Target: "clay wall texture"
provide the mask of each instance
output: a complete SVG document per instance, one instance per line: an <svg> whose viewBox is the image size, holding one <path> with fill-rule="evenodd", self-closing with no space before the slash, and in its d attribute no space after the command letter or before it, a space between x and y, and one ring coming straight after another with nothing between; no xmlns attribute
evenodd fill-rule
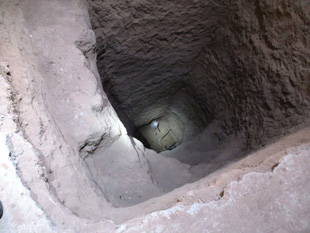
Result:
<svg viewBox="0 0 310 233"><path fill-rule="evenodd" d="M105 89L112 104L122 116L124 112L136 127L149 122L152 118L162 114L168 108L172 108L198 124L200 130L214 121L219 121L219 125L223 130L221 137L240 131L246 135L245 149L250 149L267 143L270 139L284 134L290 127L300 124L309 118L310 63L309 56L310 6L307 0L294 2L290 1L169 1L141 1L124 2L112 1L107 2L97 1L88 1L91 21L97 40L98 69Z"/></svg>

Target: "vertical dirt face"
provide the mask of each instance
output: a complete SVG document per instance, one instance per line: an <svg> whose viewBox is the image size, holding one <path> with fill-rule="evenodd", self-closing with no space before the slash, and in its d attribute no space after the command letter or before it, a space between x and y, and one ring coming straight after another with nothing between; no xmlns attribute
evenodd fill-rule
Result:
<svg viewBox="0 0 310 233"><path fill-rule="evenodd" d="M98 66L104 88L111 102L131 134L135 127L147 124L171 111L175 112L187 126L187 130L191 132L184 136L185 142L213 122L221 129L220 140L238 132L244 133L246 139L243 148L248 150L267 143L270 139L284 134L291 127L301 123L308 118L310 102L309 94L310 80L309 44L310 18L309 3L305 0L294 3L287 1L256 1L243 3L239 2L229 3L222 1L213 2L199 1L135 1L125 2L111 1L107 2L95 1L88 1L91 20L97 38Z"/></svg>
<svg viewBox="0 0 310 233"><path fill-rule="evenodd" d="M97 37L98 69L102 79L104 88L108 95L110 100L120 116L127 116L133 127L138 127L148 123L153 119L163 116L167 109L177 112L181 118L191 122L199 128L203 127L210 121L211 116L205 117L206 113L202 112L201 108L192 101L195 97L195 90L187 91L188 81L202 45L208 41L208 37L219 25L220 18L208 17L213 14L221 14L223 8L215 7L210 7L202 1L188 3L179 1L137 1L120 3L116 1L107 3L103 3L99 1L89 1L90 12L93 28ZM130 132L130 123L126 125Z"/></svg>
<svg viewBox="0 0 310 233"><path fill-rule="evenodd" d="M298 3L290 3L286 1L256 1L252 3L233 4L229 13L223 17L224 23L214 34L215 39L211 41L211 46L204 46L194 67L191 82L201 98L205 108L210 109L218 118L223 119L225 129L235 131L243 130L246 135L246 148L252 148L258 145L265 144L272 138L284 134L291 127L304 121L309 117L310 95L309 89L310 83L310 62L308 58L310 54L309 46L310 20L309 16L310 8L308 1L298 1Z"/></svg>

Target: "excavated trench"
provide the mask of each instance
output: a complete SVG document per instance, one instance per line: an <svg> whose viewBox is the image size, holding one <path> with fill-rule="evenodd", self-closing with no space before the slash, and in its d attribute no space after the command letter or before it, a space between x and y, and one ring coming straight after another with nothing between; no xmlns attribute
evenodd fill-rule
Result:
<svg viewBox="0 0 310 233"><path fill-rule="evenodd" d="M148 148L161 153L148 158L155 180L159 175L155 172L162 172L156 184L163 194L185 184L199 179L234 160L241 158L246 153L265 145L288 132L288 130L304 121L309 103L308 86L302 84L307 82L306 68L309 63L300 53L291 51L301 51L304 46L298 47L296 41L303 39L294 34L302 31L304 26L296 22L287 27L280 13L273 13L273 5L261 3L242 5L220 1L215 4L207 1L154 1L110 2L88 1L91 21L96 37L97 65L105 92L130 136L137 138ZM171 176L170 168L162 164L162 169L152 167L157 156L176 159L185 165L180 167L179 179L174 177L175 182L163 185L163 181ZM120 207L136 204L141 201L119 204ZM294 6L283 5L283 9L290 11ZM277 27L283 29L278 33L271 33ZM188 177L184 178L180 173L184 174L185 170ZM288 53L295 58L287 59Z"/></svg>
<svg viewBox="0 0 310 233"><path fill-rule="evenodd" d="M180 202L185 205L204 200L214 201L223 192L224 183L220 185L214 182L219 174L228 182L239 179L237 175L230 179L224 177L227 167L251 152L271 143L300 126L309 124L310 108L309 13L308 0L302 0L297 3L282 1L211 1L199 0L187 1L141 0L129 1L73 0L68 2L31 0L31 4L20 0L20 5L6 2L8 9L15 9L20 15L9 13L9 20L3 22L9 30L14 25L15 33L1 34L7 44L3 47L9 64L4 68L10 70L4 74L11 86L10 103L18 129L11 138L12 154L22 181L31 191L39 206L55 221L62 226L68 212L77 217L95 221L110 219L118 223L159 210L170 208ZM242 174L250 173L258 163L264 163L267 156L260 159L258 154L254 161ZM66 219L74 225L83 221ZM24 148L26 153L20 152L18 148ZM203 188L212 184L207 191ZM242 170L244 163L237 167Z"/></svg>

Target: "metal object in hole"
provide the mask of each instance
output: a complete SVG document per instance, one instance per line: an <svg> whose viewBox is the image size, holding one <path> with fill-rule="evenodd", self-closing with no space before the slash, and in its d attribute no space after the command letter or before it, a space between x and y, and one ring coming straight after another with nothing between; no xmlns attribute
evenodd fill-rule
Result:
<svg viewBox="0 0 310 233"><path fill-rule="evenodd" d="M151 126L152 129L158 129L159 133L160 131L159 126L159 122L155 121L152 121L150 126Z"/></svg>
<svg viewBox="0 0 310 233"><path fill-rule="evenodd" d="M168 147L166 145L165 148L167 150L171 150L175 148L176 148L177 141L176 140L173 144Z"/></svg>
<svg viewBox="0 0 310 233"><path fill-rule="evenodd" d="M175 140L175 138L173 134L171 127L165 134L163 137L158 140L158 143L160 147L162 147L161 142L171 131L172 136L171 134L171 137ZM165 150L171 150L175 148L177 143L177 141L174 141L170 146L165 145L167 146L165 146Z"/></svg>

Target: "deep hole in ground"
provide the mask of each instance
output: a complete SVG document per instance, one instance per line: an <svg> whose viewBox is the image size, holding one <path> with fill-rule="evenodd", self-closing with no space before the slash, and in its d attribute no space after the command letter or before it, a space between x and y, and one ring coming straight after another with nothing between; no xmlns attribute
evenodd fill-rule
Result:
<svg viewBox="0 0 310 233"><path fill-rule="evenodd" d="M287 148L308 142L309 130L285 139L245 158L241 158L248 152L268 144L299 126L303 127L309 119L310 102L309 95L309 5L307 0L295 2L258 0L254 1L163 1L159 0L111 1L91 0L87 9L86 2L78 0L66 1L2 1L1 10L5 19L1 21L1 51L6 61L0 61L1 100L4 104L1 108L0 126L5 135L1 141L9 147L7 155L14 177L17 169L18 177L30 191L31 198L58 226L78 232L86 232L110 225L119 232L126 226L114 227L111 219L117 223L153 212L142 221L142 225L151 220L166 221L172 212L178 216L177 222L192 218L198 226L210 215L196 215L197 206L216 219L220 216L231 223L230 213L215 205L209 210L205 204L219 199L224 206L230 193L235 192L233 211L243 209L243 215L256 222L261 212L247 211L253 204L264 200L266 186L274 205L280 202L274 192L280 188L299 190L306 180L288 168L288 161L303 163L299 148L287 157ZM240 189L229 187L231 183L245 184L243 178L247 173L247 189L256 188L257 177L266 177L254 196L236 202ZM150 134L155 138L147 143L155 150L149 150L133 137L128 137L127 133L102 89L101 82L130 135L138 137L141 141ZM5 205L16 213L17 200L25 198L22 192L15 192L17 198L11 198L11 183L7 188ZM269 182L269 174L292 183ZM300 174L307 170L305 165L297 169ZM167 210L158 219L158 210ZM270 215L279 216L277 211L271 213L267 210ZM288 209L296 209L292 202ZM246 208L239 208L240 201ZM141 225L140 217L135 221ZM281 200L286 200L286 193ZM303 152L308 153L309 147Z"/></svg>
<svg viewBox="0 0 310 233"><path fill-rule="evenodd" d="M265 145L276 138L286 133L288 129L302 122L306 114L304 99L308 98L306 87L290 75L294 70L300 72L294 62L283 60L288 69L280 69L277 62L270 64L269 60L286 53L286 49L274 50L269 45L279 43L280 34L273 37L259 28L273 25L274 18L261 20L261 10L267 10L268 6L247 4L256 15L246 24L247 14L240 14L240 5L222 2L215 4L203 1L184 2L180 1L140 1L115 3L88 1L91 21L97 40L97 65L104 89L119 117L125 126L129 135L137 138L147 147L161 153L161 156L176 159L185 165L179 167L182 171L176 172L173 179L165 164L152 170L154 178L159 176L156 172L161 172L156 185L164 193L190 182L197 180L233 161L240 158L250 151ZM301 66L306 66L307 61L297 55ZM293 38L287 37L285 41L281 38L281 43L288 43ZM155 154L147 160L156 163ZM130 204L119 204L124 206L140 203L137 201ZM164 178L170 180L164 184ZM187 178L181 175L186 173Z"/></svg>

